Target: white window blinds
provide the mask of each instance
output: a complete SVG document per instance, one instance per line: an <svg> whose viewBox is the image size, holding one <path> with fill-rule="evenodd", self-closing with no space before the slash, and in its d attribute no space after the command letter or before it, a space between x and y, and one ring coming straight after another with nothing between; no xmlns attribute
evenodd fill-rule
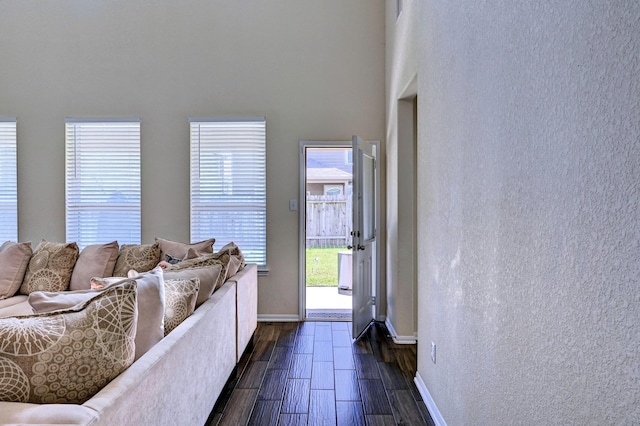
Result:
<svg viewBox="0 0 640 426"><path fill-rule="evenodd" d="M266 133L265 118L253 118L227 119L190 119L191 137L191 189L190 193L191 217L191 241L198 241L213 237L216 238L216 247L220 247L229 242L235 242L240 248L248 261L266 267Z"/></svg>
<svg viewBox="0 0 640 426"><path fill-rule="evenodd" d="M140 145L140 119L66 119L66 238L68 242L77 242L81 248L91 244L106 243L116 240L121 244L139 244L141 239Z"/></svg>
<svg viewBox="0 0 640 426"><path fill-rule="evenodd" d="M18 237L17 232L17 153L16 130L16 118L0 118L0 244L6 240L17 241Z"/></svg>

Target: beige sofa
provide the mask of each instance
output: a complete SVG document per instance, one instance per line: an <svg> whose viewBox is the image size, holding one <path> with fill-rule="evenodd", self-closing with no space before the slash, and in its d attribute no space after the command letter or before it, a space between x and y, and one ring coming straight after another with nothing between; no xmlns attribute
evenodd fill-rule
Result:
<svg viewBox="0 0 640 426"><path fill-rule="evenodd" d="M8 402L0 402L0 424L149 425L204 425L237 362L250 341L257 324L257 265L248 264L227 281L205 302L170 333L152 347L123 372L83 404L39 404ZM5 300L5 308L11 303Z"/></svg>

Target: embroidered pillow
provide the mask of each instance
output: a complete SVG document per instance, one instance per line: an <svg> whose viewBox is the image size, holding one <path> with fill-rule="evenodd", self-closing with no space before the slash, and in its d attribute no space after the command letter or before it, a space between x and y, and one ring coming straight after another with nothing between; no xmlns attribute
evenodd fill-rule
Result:
<svg viewBox="0 0 640 426"><path fill-rule="evenodd" d="M46 403L69 403L82 404L133 363L135 350L134 338L137 319L136 296L136 282L129 282L122 285L114 286L98 294L85 303L67 310L29 316L4 318L0 319L0 369L0 400L41 404Z"/></svg>
<svg viewBox="0 0 640 426"><path fill-rule="evenodd" d="M199 278L193 278L191 279L165 279L165 311L164 316L165 336L173 330L183 321L187 318L194 312L199 286Z"/></svg>
<svg viewBox="0 0 640 426"><path fill-rule="evenodd" d="M157 242L153 244L130 244L132 245L124 244L121 247L112 276L126 277L129 270L133 269L139 272L147 272L157 266L160 261L160 248Z"/></svg>
<svg viewBox="0 0 640 426"><path fill-rule="evenodd" d="M79 250L76 243L58 243L42 240L34 252L29 262L22 285L19 293L27 295L34 291L64 291L68 288L74 266L78 257Z"/></svg>

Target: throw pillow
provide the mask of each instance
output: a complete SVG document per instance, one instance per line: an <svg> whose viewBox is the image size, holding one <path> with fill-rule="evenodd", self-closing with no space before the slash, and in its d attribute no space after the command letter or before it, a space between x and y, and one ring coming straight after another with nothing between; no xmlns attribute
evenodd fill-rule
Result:
<svg viewBox="0 0 640 426"><path fill-rule="evenodd" d="M27 266L32 255L31 243L27 242L19 243L7 241L0 248L0 265L3 265L0 269L0 299L11 297L18 291L23 281Z"/></svg>
<svg viewBox="0 0 640 426"><path fill-rule="evenodd" d="M222 247L218 252L218 253L222 253L226 252L232 255L238 256L240 261L240 265L239 270L243 270L246 265L246 261L244 255L240 249L234 242L230 242Z"/></svg>
<svg viewBox="0 0 640 426"><path fill-rule="evenodd" d="M76 243L58 243L42 240L34 252L29 262L22 285L19 292L27 295L34 291L63 291L68 288L73 269L79 253L78 247Z"/></svg>
<svg viewBox="0 0 640 426"><path fill-rule="evenodd" d="M174 258L181 259L187 258L188 253L190 249L200 253L213 253L213 245L215 242L215 238L213 238L193 243L186 243L173 241L157 237L154 240L159 244L161 252L161 259L165 260L167 254Z"/></svg>
<svg viewBox="0 0 640 426"><path fill-rule="evenodd" d="M118 241L114 241L106 244L98 244L86 246L81 252L74 267L70 283L70 290L90 289L90 281L92 277L104 277L112 275L118 255Z"/></svg>
<svg viewBox="0 0 640 426"><path fill-rule="evenodd" d="M184 260L176 265L169 265L166 267L166 271L174 271L214 265L218 264L221 265L221 271L214 288L214 291L221 287L227 279L227 273L230 256L227 252L223 253L218 252L218 253L209 254L192 259Z"/></svg>
<svg viewBox="0 0 640 426"><path fill-rule="evenodd" d="M122 285L112 287L98 294L83 304L70 309L53 313L0 319L0 333L3 337L0 344L0 400L40 404L45 403L67 403L82 404L132 364L134 357L134 338L137 317L136 300L136 282L129 282Z"/></svg>
<svg viewBox="0 0 640 426"><path fill-rule="evenodd" d="M165 280L172 279L182 279L199 278L200 286L197 298L196 307L198 307L208 299L213 293L219 277L222 271L223 266L219 264L195 268L191 268L180 270L173 270L169 269L164 271L164 276Z"/></svg>
<svg viewBox="0 0 640 426"><path fill-rule="evenodd" d="M194 312L200 283L198 278L190 279L169 279L165 280L165 299L166 303L164 316L165 330L165 336L167 335Z"/></svg>
<svg viewBox="0 0 640 426"><path fill-rule="evenodd" d="M160 248L157 242L153 244L123 244L120 249L119 253L113 273L113 276L126 277L129 270L133 269L140 272L147 272L157 266L161 259L160 254Z"/></svg>
<svg viewBox="0 0 640 426"><path fill-rule="evenodd" d="M139 358L164 337L164 327L163 322L165 306L164 281L161 268L154 268L153 270L136 276L132 278L93 278L92 282L102 287L98 290L81 290L58 293L46 292L35 292L29 295L29 302L37 313L51 312L72 307L85 302L106 289L128 282L136 281L138 296L137 300L138 312L137 331L135 335L135 361Z"/></svg>

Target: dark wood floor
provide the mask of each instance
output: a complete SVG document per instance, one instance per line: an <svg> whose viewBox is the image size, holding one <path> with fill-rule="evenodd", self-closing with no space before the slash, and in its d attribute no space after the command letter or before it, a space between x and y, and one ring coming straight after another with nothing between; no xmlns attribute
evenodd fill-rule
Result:
<svg viewBox="0 0 640 426"><path fill-rule="evenodd" d="M209 425L434 425L413 381L416 369L416 345L396 345L390 338L383 323L374 323L358 341L351 340L351 322L301 322L297 323L259 323L251 346L244 355L213 410Z"/></svg>

